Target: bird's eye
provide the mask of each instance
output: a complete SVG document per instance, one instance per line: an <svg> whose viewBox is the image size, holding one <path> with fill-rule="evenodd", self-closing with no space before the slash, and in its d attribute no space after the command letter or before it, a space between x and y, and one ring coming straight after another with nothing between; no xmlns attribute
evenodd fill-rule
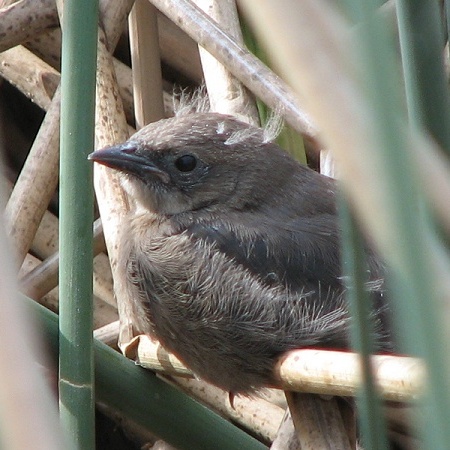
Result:
<svg viewBox="0 0 450 450"><path fill-rule="evenodd" d="M182 156L181 156L175 160L175 165L178 170L182 172L189 172L195 169L195 168L197 164L197 160L194 155L187 154Z"/></svg>

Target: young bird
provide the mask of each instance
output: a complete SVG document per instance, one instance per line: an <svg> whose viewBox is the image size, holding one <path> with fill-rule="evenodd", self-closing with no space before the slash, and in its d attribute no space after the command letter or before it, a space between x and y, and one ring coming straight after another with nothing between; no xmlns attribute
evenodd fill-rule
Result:
<svg viewBox="0 0 450 450"><path fill-rule="evenodd" d="M264 131L241 122L230 116L213 113L195 113L150 124L138 132L124 144L97 151L90 155L91 160L115 169L123 174L125 189L138 205L124 224L120 245L120 256L126 275L127 290L135 326L141 332L157 337L165 348L172 352L200 377L232 393L250 393L273 382L272 370L277 357L290 349L307 347L348 348L349 322L342 281L336 206L336 186L334 181L298 163L267 138ZM382 288L383 269L375 256L368 250L368 287L374 298L373 318L380 349L390 349L389 332L385 324L385 309Z"/></svg>

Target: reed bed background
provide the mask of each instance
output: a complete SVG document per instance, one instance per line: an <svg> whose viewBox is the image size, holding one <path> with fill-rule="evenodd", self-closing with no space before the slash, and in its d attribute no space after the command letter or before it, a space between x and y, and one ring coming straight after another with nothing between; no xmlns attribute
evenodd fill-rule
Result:
<svg viewBox="0 0 450 450"><path fill-rule="evenodd" d="M448 2L349 0L258 1L208 0L137 0L111 1L4 0L0 5L0 144L4 159L0 187L4 209L1 239L0 313L0 438L4 449L78 449L237 449L315 449L386 448L388 439L395 439L400 448L447 449L450 435L447 419L450 409L449 325L450 267L448 248L450 229L450 143L448 79ZM147 123L172 116L181 90L192 92L205 84L212 110L238 116L242 120L260 125L272 108L280 113L289 127L280 135L280 144L309 166L342 180L341 214L351 306L354 316L353 353L300 350L284 356L274 369L281 389L269 389L257 398L236 397L231 405L228 394L193 377L188 368L145 336L134 336L113 281L120 266L115 249L118 228L130 206L115 174L97 166L94 171L86 158L92 150L123 141ZM403 356L373 355L362 286L363 276L359 227L368 232L390 267L389 285L395 325ZM358 398L358 433L353 409L346 397ZM281 79L260 60L273 67Z"/></svg>

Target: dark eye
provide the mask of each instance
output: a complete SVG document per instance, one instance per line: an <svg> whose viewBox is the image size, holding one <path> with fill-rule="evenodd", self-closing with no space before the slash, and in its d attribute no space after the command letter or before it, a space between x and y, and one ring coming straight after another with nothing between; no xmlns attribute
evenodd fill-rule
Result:
<svg viewBox="0 0 450 450"><path fill-rule="evenodd" d="M175 160L175 164L176 168L182 172L189 172L195 169L195 168L197 164L197 160L194 155L187 154L182 156L181 156Z"/></svg>

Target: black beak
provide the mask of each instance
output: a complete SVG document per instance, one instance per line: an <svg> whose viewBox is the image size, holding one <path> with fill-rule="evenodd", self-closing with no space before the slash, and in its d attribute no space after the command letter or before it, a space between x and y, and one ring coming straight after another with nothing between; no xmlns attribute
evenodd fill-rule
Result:
<svg viewBox="0 0 450 450"><path fill-rule="evenodd" d="M95 151L88 156L88 159L95 162L131 175L134 175L141 179L142 179L149 175L156 175L164 182L169 182L169 175L164 171L160 169L147 157L141 154L136 153L136 146L133 146L128 143L123 144Z"/></svg>

